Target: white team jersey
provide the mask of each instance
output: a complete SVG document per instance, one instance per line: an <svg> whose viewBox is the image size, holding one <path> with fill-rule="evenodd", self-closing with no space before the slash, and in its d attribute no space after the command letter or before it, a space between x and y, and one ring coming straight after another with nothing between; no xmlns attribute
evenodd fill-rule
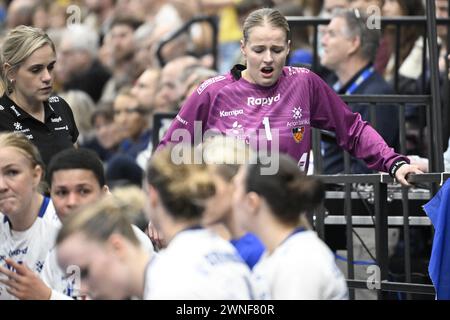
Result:
<svg viewBox="0 0 450 320"><path fill-rule="evenodd" d="M242 260L232 245L209 230L203 229L189 229L178 233L169 244L167 248L161 251L158 256L153 258L149 264L146 273L144 295L145 300L155 299L251 299L260 297L260 293L255 293L249 268Z"/></svg>
<svg viewBox="0 0 450 320"><path fill-rule="evenodd" d="M47 212L44 216L43 219L48 221L54 224L59 228L61 228L62 225L60 220L56 212L56 210L52 201L50 197L50 200L47 208Z"/></svg>
<svg viewBox="0 0 450 320"><path fill-rule="evenodd" d="M293 234L288 238L270 255L264 253L262 257L253 270L254 281L260 285L264 285L268 286L272 299L319 300L344 299L348 299L348 290L346 282L342 274L336 265L334 256L331 251L321 239L312 231L304 231Z"/></svg>
<svg viewBox="0 0 450 320"><path fill-rule="evenodd" d="M80 289L80 281L79 274L76 266L69 266L67 270L62 270L57 261L56 249L54 247L46 258L43 270L40 278L46 283L46 285L52 289L51 300L66 300L72 298L78 298L81 296ZM144 233L136 226L132 225L133 230L142 248L152 256L154 254L154 248L148 236Z"/></svg>
<svg viewBox="0 0 450 320"><path fill-rule="evenodd" d="M79 289L80 283L77 283L78 279L77 278L76 270L74 268L75 273L71 274L68 274L62 270L59 266L57 262L56 248L54 247L47 256L42 273L40 275L45 284L52 289L50 300L67 300L72 298L76 298L81 294L75 289Z"/></svg>
<svg viewBox="0 0 450 320"><path fill-rule="evenodd" d="M48 200L45 200L40 212L32 226L28 230L21 232L10 230L10 224L6 217L0 213L0 265L5 268L8 268L4 260L6 258L10 258L17 262L26 264L32 270L38 274L40 274L44 266L45 260L49 252L54 245L58 229L55 225L44 217L48 214L47 210L52 210L48 206ZM16 299L7 292L4 285L0 283L0 300ZM5 278L5 276L0 274L0 278Z"/></svg>
<svg viewBox="0 0 450 320"><path fill-rule="evenodd" d="M149 237L135 225L132 225L133 230L141 246L146 252L151 254L152 256L154 253L154 247Z"/></svg>

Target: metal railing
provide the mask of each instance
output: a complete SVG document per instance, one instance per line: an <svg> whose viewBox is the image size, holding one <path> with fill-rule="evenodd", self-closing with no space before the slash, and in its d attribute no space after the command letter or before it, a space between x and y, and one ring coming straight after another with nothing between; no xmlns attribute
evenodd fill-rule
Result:
<svg viewBox="0 0 450 320"><path fill-rule="evenodd" d="M404 187L398 188L402 206L401 217L390 216L388 208L388 184L392 184L393 180L390 176L383 174L359 175L344 174L342 175L317 175L326 184L343 184L343 203L344 211L341 216L327 217L325 206L316 211L313 222L319 236L325 240L325 224L345 224L346 238L348 283L350 290L350 298L355 299L355 289L368 289L367 281L355 280L353 233L355 225L375 225L376 264L380 269L380 281L377 291L378 299L386 299L388 291L407 292L407 298L411 299L413 293L434 295L435 291L432 285L412 283L411 256L411 238L410 225L430 227L430 223L426 217L410 217L410 202L408 189ZM370 117L376 128L375 109L378 104L393 104L399 107L399 133L400 153L406 153L405 104L412 104L425 108L426 128L427 134L429 166L431 172L443 172L443 148L442 137L448 137L449 119L445 118L443 123L443 116L448 117L449 113L448 89L444 98L444 108L441 109L437 38L436 25L446 25L450 30L450 19L435 19L435 1L427 1L426 17L381 18L381 26L394 25L396 29L395 34L396 43L395 52L394 87L398 93L399 84L400 26L420 25L424 26L422 61L422 88L425 88L428 69L431 88L429 95L407 96L398 95L380 96L340 96L347 103L366 103L370 105ZM404 242L404 267L405 283L389 281L388 230L388 226L403 226ZM356 183L370 183L373 187L373 216L364 218L355 214L352 209L352 185ZM319 71L318 47L318 38L319 26L328 24L329 19L297 17L287 17L291 26L312 26L313 30L313 71ZM407 180L412 183L430 183L428 200L438 191L440 185L449 177L450 173L432 173L420 175L410 175ZM322 170L321 151L321 132L315 129L312 134L315 173L320 174ZM349 154L345 154L344 161L347 172L349 172L350 162ZM448 77L444 75L444 90L449 88ZM449 51L450 41L447 41L447 54ZM327 191L327 199L331 198ZM450 40L450 31L447 36Z"/></svg>
<svg viewBox="0 0 450 320"><path fill-rule="evenodd" d="M412 283L410 252L411 243L410 238L410 225L411 217L407 208L408 200L402 193L402 203L404 208L402 217L389 216L388 205L388 184L394 183L393 178L386 174L371 174L367 175L318 175L317 177L326 184L344 184L345 202L343 215L346 227L347 269L348 278L347 282L350 289L350 298L354 300L355 294L354 289L368 289L367 281L355 279L353 231L355 221L363 217L354 215L351 204L352 198L351 192L353 183L368 183L373 185L373 200L374 216L366 220L364 224L372 225L366 221L371 220L375 227L375 245L376 251L375 258L376 265L380 268L379 287L377 294L379 299L385 299L388 291L404 292L406 293L435 294L434 287L430 285ZM404 266L405 282L401 283L389 281L388 231L389 226L399 225L401 221L405 235L405 261ZM414 184L421 183L429 183L442 184L450 177L450 173L436 173L432 174L410 175L407 181ZM342 224L342 221L327 221L326 209L322 207L314 213L314 225L319 236L323 239L325 238L325 224ZM423 223L428 219L424 217L417 226L429 227L431 223ZM428 199L432 197L432 193L428 193ZM392 224L394 217L397 222ZM403 188L402 192L407 189Z"/></svg>
<svg viewBox="0 0 450 320"><path fill-rule="evenodd" d="M439 130L440 126L432 123L437 122L442 122L433 115L435 111L436 107L433 103L433 98L429 95L418 95L414 96L396 95L340 95L343 101L350 105L355 104L365 104L370 109L369 114L369 121L375 129L377 128L375 108L379 106L386 107L397 107L399 115L399 152L405 155L407 151L406 142L406 132L405 110L407 105L417 108L424 108L426 116L425 122L426 142L428 148L429 172L444 172L442 144L442 140L438 141L441 134ZM313 128L312 140L314 159L314 172L320 175L323 171L323 166L321 152L321 131ZM350 157L347 152L344 153L345 173L350 173Z"/></svg>
<svg viewBox="0 0 450 320"><path fill-rule="evenodd" d="M410 226L415 225L430 228L430 224L425 217L415 217L410 215L411 193L405 188L400 188L396 196L402 202L401 216L391 216L388 207L388 185L394 182L390 176L383 174L357 175L317 175L326 184L343 184L343 195L344 211L341 216L327 216L325 208L322 208L315 213L313 222L319 236L325 238L325 224L345 224L346 237L348 284L350 288L350 299L355 297L354 289L367 289L367 282L354 279L353 228L358 225L375 225L376 265L380 266L380 286L377 290L378 298L385 299L389 291L412 293L434 294L434 286L412 283L411 258L411 241ZM424 43L422 55L422 89L427 81L425 70L432 70L430 77L431 91L429 95L406 96L402 95L377 96L341 96L346 103L370 103L372 121L375 120L375 109L377 104L397 104L399 109L400 132L400 153L406 152L405 104L413 104L425 109L426 127L429 150L430 172L443 172L442 144L442 131L448 137L448 97L445 96L444 110L441 110L436 25L450 25L450 19L435 19L435 1L427 1L426 17L381 18L381 26L394 25L396 28L396 40L394 82L394 88L399 89L399 60L400 26L420 25L424 27ZM404 235L404 263L405 283L389 281L388 230L388 226L402 226ZM352 187L353 183L368 183L373 185L373 217L355 215L352 209ZM313 26L313 72L319 69L318 49L318 38L319 26L329 24L329 19L298 17L286 17L292 26ZM413 183L431 183L427 200L436 193L440 185L449 177L450 173L431 173L420 175L411 175L407 180ZM322 172L320 140L320 130L313 130L313 139L314 165L317 174ZM190 25L199 21L194 19L160 44L157 54L162 66L165 62L161 54L163 46L188 30ZM217 22L208 17L198 19L211 22L215 31L213 51L214 57L217 58ZM444 88L448 88L448 78L444 77ZM349 165L349 158L347 154L344 161ZM442 123L443 116L446 121Z"/></svg>

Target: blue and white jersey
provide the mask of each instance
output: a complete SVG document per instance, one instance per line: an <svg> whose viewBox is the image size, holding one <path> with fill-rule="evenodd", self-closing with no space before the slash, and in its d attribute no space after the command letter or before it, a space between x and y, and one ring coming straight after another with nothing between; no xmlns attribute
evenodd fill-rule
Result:
<svg viewBox="0 0 450 320"><path fill-rule="evenodd" d="M255 291L248 266L244 263L233 246L228 242L209 230L196 228L185 230L177 234L169 244L167 248L161 251L158 256L152 259L147 268L144 293L144 299L148 300L153 299L227 299L251 299L260 298L261 294Z"/></svg>
<svg viewBox="0 0 450 320"><path fill-rule="evenodd" d="M56 212L53 202L51 198L48 199L50 199L48 204L47 211L43 218L43 219L48 221L54 224L56 227L61 228L62 225L60 220Z"/></svg>
<svg viewBox="0 0 450 320"><path fill-rule="evenodd" d="M57 261L57 257L56 248L53 248L46 258L44 268L41 275L41 279L46 283L46 285L52 289L51 300L62 300L82 298L83 293L80 290L80 281L79 274L76 266L72 266L65 270L61 269ZM152 256L154 254L154 248L149 237L136 226L132 225L133 230L140 243L142 248Z"/></svg>
<svg viewBox="0 0 450 320"><path fill-rule="evenodd" d="M48 214L50 199L45 197L39 213L39 214L32 226L27 231L17 231L11 230L8 218L0 212L0 265L5 268L10 268L5 264L5 259L9 258L19 263L24 263L32 270L38 274L42 272L46 258L49 252L54 245L57 234L59 229L44 216ZM6 287L0 283L0 300L17 299L12 296L6 291ZM0 274L0 279L6 276Z"/></svg>
<svg viewBox="0 0 450 320"><path fill-rule="evenodd" d="M80 290L80 285L79 281L81 280L76 273L72 274L67 274L58 266L57 260L56 247L53 247L49 254L47 256L42 273L40 275L45 284L52 289L50 300L65 300L76 299L81 295Z"/></svg>
<svg viewBox="0 0 450 320"><path fill-rule="evenodd" d="M301 300L327 300L348 299L348 288L344 277L336 265L334 256L331 251L321 239L312 231L304 231L295 233L288 238L269 255L266 251L260 260L256 265L253 270L254 281L261 286L266 286L270 293L272 299Z"/></svg>

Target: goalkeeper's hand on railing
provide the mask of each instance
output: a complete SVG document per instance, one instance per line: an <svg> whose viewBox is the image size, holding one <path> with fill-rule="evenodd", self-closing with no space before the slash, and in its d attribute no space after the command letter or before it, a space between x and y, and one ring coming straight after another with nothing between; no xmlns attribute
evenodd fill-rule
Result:
<svg viewBox="0 0 450 320"><path fill-rule="evenodd" d="M409 164L404 164L399 167L395 173L395 180L404 186L412 186L407 180L407 176L412 173L417 174L421 174L425 172L421 171L417 165Z"/></svg>

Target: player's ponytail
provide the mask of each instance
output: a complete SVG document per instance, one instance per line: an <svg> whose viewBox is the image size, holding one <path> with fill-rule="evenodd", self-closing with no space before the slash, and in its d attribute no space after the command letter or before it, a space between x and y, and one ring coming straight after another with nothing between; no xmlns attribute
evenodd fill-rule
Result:
<svg viewBox="0 0 450 320"><path fill-rule="evenodd" d="M245 182L246 192L255 192L265 199L272 211L279 221L287 225L298 225L304 213L308 212L316 208L324 199L325 193L323 184L317 179L310 176L306 176L289 156L280 154L279 157L279 169L275 174L271 175L263 174L261 163L253 164L247 166Z"/></svg>
<svg viewBox="0 0 450 320"><path fill-rule="evenodd" d="M172 217L176 219L189 220L196 220L201 218L205 209L207 199L214 195L215 191L215 186L211 176L205 163L195 159L202 159L201 155L199 151L189 146L184 146L183 150L180 154L175 147L169 146L160 150L153 155L149 162L146 175L148 183L156 189L161 199L162 203Z"/></svg>
<svg viewBox="0 0 450 320"><path fill-rule="evenodd" d="M287 192L295 197L302 207L301 211L309 211L313 210L319 206L323 200L324 196L324 187L322 183L317 179L311 176L307 176L303 174L296 175L291 182L287 186Z"/></svg>
<svg viewBox="0 0 450 320"><path fill-rule="evenodd" d="M76 212L70 215L63 222L63 226L57 237L56 243L59 244L71 235L80 232L87 236L90 239L102 242L106 242L112 234L120 234L139 247L139 242L132 228L131 223L136 217L142 214L145 201L144 195L142 191L135 187L116 188L111 195L106 195L95 204L80 209Z"/></svg>

